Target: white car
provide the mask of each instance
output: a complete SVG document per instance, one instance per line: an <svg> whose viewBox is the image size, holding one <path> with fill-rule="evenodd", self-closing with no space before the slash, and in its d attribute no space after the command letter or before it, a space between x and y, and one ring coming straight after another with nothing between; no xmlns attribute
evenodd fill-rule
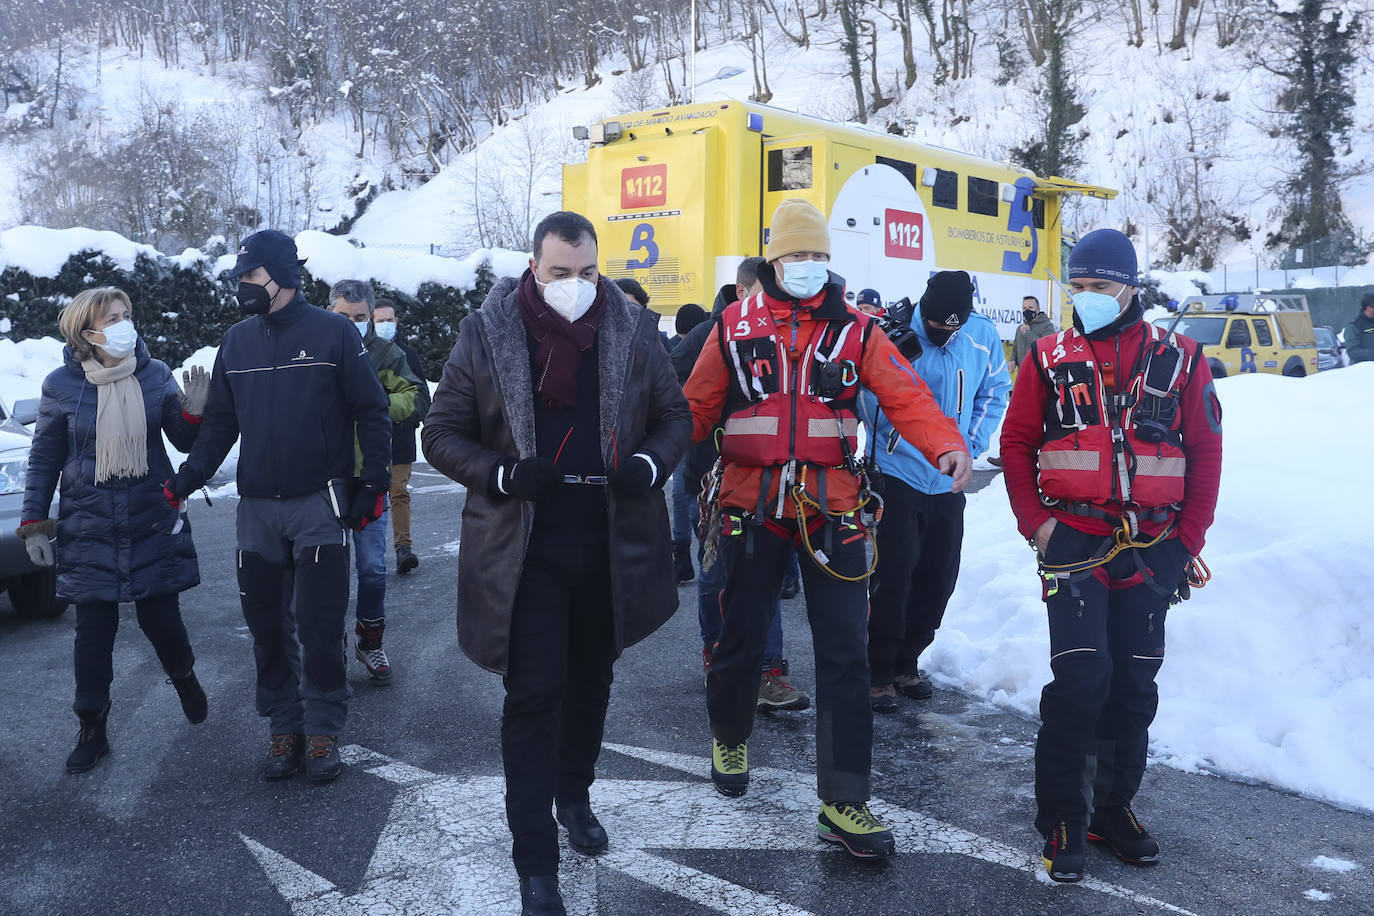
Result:
<svg viewBox="0 0 1374 916"><path fill-rule="evenodd" d="M68 604L56 597L56 570L36 567L29 558L23 542L16 535L21 518L32 431L28 428L37 418L38 399L17 402L14 414L0 400L0 587L8 592L11 604L19 617L27 619L51 618L62 614Z"/></svg>

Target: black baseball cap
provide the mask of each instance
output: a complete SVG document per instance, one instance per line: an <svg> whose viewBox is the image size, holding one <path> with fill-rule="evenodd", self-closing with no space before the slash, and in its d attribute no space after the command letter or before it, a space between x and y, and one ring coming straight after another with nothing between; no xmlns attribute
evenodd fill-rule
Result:
<svg viewBox="0 0 1374 916"><path fill-rule="evenodd" d="M228 275L235 279L259 267L264 267L273 281L283 288L299 289L302 281L301 267L306 263L304 259L299 259L296 244L292 237L277 230L264 230L253 234L243 240L233 267Z"/></svg>

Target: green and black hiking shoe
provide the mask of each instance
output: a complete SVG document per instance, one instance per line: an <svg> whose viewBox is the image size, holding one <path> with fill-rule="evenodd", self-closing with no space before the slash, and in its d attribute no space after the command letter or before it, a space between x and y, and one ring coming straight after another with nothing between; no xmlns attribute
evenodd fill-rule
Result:
<svg viewBox="0 0 1374 916"><path fill-rule="evenodd" d="M866 803L823 802L818 818L818 834L822 840L843 845L851 855L861 859L884 858L895 854L895 841L892 833L870 812Z"/></svg>
<svg viewBox="0 0 1374 916"><path fill-rule="evenodd" d="M1159 863L1160 845L1139 822L1130 806L1109 806L1094 813L1088 828L1087 839L1094 842L1105 843L1124 862L1137 865L1153 865Z"/></svg>
<svg viewBox="0 0 1374 916"><path fill-rule="evenodd" d="M1086 827L1080 823L1075 825L1061 820L1047 836L1042 852L1042 861L1049 877L1056 882L1073 883L1081 881L1085 874Z"/></svg>
<svg viewBox="0 0 1374 916"><path fill-rule="evenodd" d="M712 780L717 790L726 797L739 797L746 793L748 782L747 744L725 745L713 739Z"/></svg>

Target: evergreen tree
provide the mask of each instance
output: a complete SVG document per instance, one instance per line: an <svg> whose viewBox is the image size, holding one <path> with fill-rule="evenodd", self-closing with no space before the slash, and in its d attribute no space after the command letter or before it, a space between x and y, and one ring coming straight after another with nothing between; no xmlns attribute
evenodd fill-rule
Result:
<svg viewBox="0 0 1374 916"><path fill-rule="evenodd" d="M1305 245L1334 236L1349 236L1349 224L1341 205L1340 191L1349 176L1337 163L1337 147L1349 144L1355 100L1348 76L1356 65L1356 45L1362 23L1352 6L1332 0L1270 0L1274 19L1269 46L1259 53L1258 63L1284 80L1276 102L1283 114L1279 127L1296 147L1295 169L1282 186L1283 210L1278 229L1269 238L1270 244Z"/></svg>

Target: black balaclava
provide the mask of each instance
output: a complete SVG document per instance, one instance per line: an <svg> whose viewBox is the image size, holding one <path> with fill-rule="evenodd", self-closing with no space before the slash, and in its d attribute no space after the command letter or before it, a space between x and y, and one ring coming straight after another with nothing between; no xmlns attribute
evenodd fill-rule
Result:
<svg viewBox="0 0 1374 916"><path fill-rule="evenodd" d="M920 314L923 321L939 324L939 330L927 324L921 329L936 346L944 346L955 333L966 324L973 310L972 299L974 288L970 275L964 271L941 271L931 276L920 300Z"/></svg>

